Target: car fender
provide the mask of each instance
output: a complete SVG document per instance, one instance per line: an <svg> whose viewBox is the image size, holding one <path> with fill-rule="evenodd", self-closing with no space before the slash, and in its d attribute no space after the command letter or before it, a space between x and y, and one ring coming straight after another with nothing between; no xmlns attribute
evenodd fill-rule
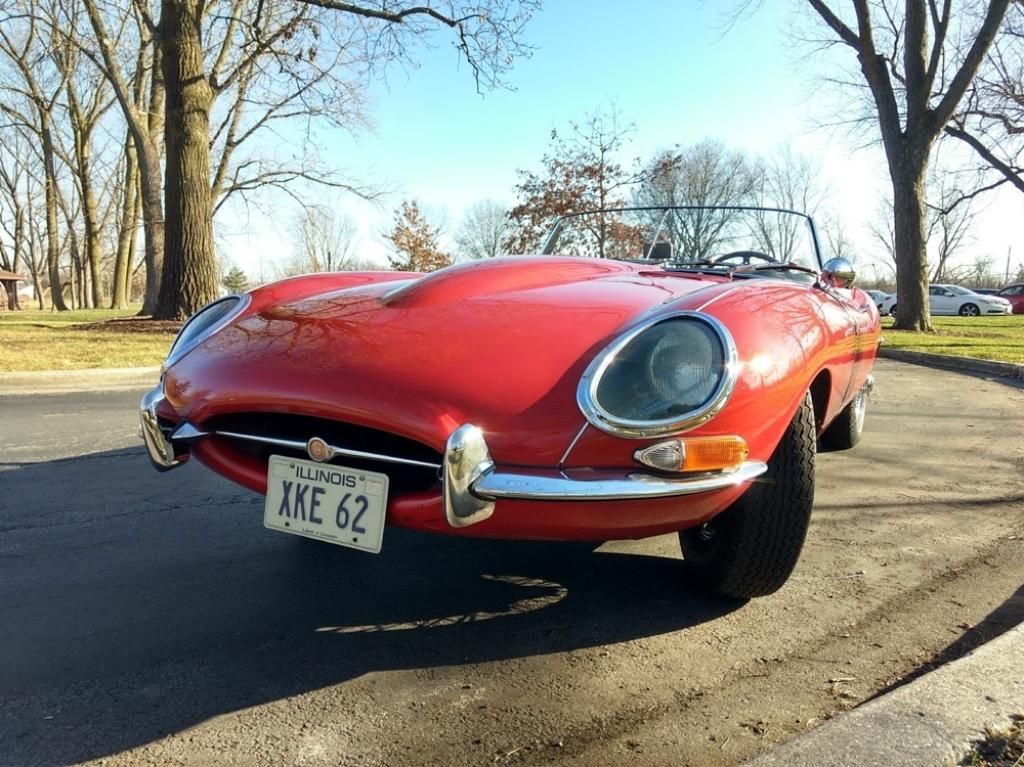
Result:
<svg viewBox="0 0 1024 767"><path fill-rule="evenodd" d="M761 280L729 285L711 296L701 295L702 305L689 299L659 309L666 312L682 308L703 311L719 320L729 331L737 348L738 366L736 385L723 411L685 436L739 435L747 441L751 460L768 460L813 383L827 379L828 386L813 392L819 432L837 415L849 400L855 360L872 341L869 337L859 337L849 312L820 290L781 281L766 284ZM564 465L604 467L629 465L636 450L666 439L635 440L612 436L589 425L579 437Z"/></svg>

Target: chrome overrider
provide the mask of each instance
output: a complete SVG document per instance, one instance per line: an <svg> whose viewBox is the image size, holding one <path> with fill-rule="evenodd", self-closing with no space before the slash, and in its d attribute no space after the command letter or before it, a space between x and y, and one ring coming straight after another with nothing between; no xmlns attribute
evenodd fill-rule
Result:
<svg viewBox="0 0 1024 767"><path fill-rule="evenodd" d="M164 397L161 384L144 395L140 403L140 430L152 463L158 471L166 471L176 467L183 463L178 456L173 445L167 438L159 423L157 415L157 408Z"/></svg>
<svg viewBox="0 0 1024 767"><path fill-rule="evenodd" d="M354 450L339 446L329 446L337 455L438 469L442 480L444 513L449 525L457 528L479 523L492 515L498 499L575 502L636 500L681 496L724 489L750 481L766 472L767 464L761 461L746 461L734 470L673 477L650 474L640 471L581 469L548 470L531 468L498 468L492 459L482 431L472 424L464 424L450 434L441 464ZM190 444L214 435L305 451L306 442L238 432L202 431L186 421L172 428L160 426L156 411L164 395L160 386L143 396L140 406L141 430L152 462L158 470L165 471L180 466Z"/></svg>

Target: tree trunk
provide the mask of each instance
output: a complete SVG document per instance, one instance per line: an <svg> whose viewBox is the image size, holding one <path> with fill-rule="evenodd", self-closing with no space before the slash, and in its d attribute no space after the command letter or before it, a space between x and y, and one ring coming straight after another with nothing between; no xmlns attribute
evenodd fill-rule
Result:
<svg viewBox="0 0 1024 767"><path fill-rule="evenodd" d="M50 285L51 299L53 308L59 311L67 311L68 307L63 299L61 278L59 272L59 253L57 233L57 194L54 163L54 150L48 120L43 120L41 127L42 146L44 165L44 189L46 216L46 259Z"/></svg>
<svg viewBox="0 0 1024 767"><path fill-rule="evenodd" d="M124 291L127 303L131 303L133 295L134 276L139 267L136 263L136 256L139 230L138 224L141 207L141 198L138 169L136 167L135 184L135 193L132 210L131 225L128 231L128 236L126 259L126 270L124 274Z"/></svg>
<svg viewBox="0 0 1024 767"><path fill-rule="evenodd" d="M68 215L66 219L68 230L68 238L66 242L69 252L69 264L68 271L69 293L72 309L81 308L86 308L85 296L84 275L82 266L77 232L74 220Z"/></svg>
<svg viewBox="0 0 1024 767"><path fill-rule="evenodd" d="M166 217L164 262L155 317L161 319L183 319L217 297L217 274L213 243L210 177L209 114L213 100L213 93L204 70L201 24L202 5L195 0L163 0L161 16L163 70L166 93L165 128L166 163L165 200Z"/></svg>
<svg viewBox="0 0 1024 767"><path fill-rule="evenodd" d="M37 272L33 269L32 276L34 296L40 310L45 310L45 304L44 293Z"/></svg>
<svg viewBox="0 0 1024 767"><path fill-rule="evenodd" d="M145 138L135 135L140 188L144 231L144 256L146 271L143 305L140 314L153 315L156 311L165 250L165 223L162 194L162 172L158 137L163 127L165 93L161 62L162 56L161 45L157 43L154 48Z"/></svg>
<svg viewBox="0 0 1024 767"><path fill-rule="evenodd" d="M118 229L118 233L113 278L111 308L120 309L126 308L130 299L129 287L135 228L138 215L138 188L137 184L138 170L134 141L129 133L125 142L125 168L123 194Z"/></svg>
<svg viewBox="0 0 1024 767"><path fill-rule="evenodd" d="M921 331L932 331L928 293L928 269L926 244L925 199L924 187L927 165L926 160L908 158L896 163L891 163L891 174L894 196L894 256L897 266L897 308L894 329Z"/></svg>
<svg viewBox="0 0 1024 767"><path fill-rule="evenodd" d="M144 235L144 257L146 268L145 291L141 315L154 315L163 261L165 225L163 207L159 156L154 146L141 150L136 144L137 156L139 164Z"/></svg>
<svg viewBox="0 0 1024 767"><path fill-rule="evenodd" d="M101 269L101 244L97 212L97 203L92 183L90 150L87 142L90 138L85 135L79 154L79 169L82 197L82 207L85 243L85 258L89 276L91 307L100 308L104 303Z"/></svg>
<svg viewBox="0 0 1024 767"><path fill-rule="evenodd" d="M15 201L15 216L13 250L13 271L18 274L22 258L22 250L24 246L24 215L20 202ZM14 300L14 309L20 309L20 300L17 293L17 286L15 283Z"/></svg>

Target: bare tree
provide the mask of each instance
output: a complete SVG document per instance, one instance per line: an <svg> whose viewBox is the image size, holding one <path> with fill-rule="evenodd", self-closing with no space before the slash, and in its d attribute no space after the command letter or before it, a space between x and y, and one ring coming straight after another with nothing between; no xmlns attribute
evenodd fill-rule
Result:
<svg viewBox="0 0 1024 767"><path fill-rule="evenodd" d="M647 171L634 162L631 167L622 165L621 153L634 130L634 125L625 123L618 109L614 107L608 110L596 110L581 121L570 122L568 132L564 135L552 130L550 148L542 160L543 170L538 172L518 170L520 180L515 189L519 201L508 214L511 224L504 248L513 254L538 250L553 220L560 216L586 210L600 211L621 206L627 201L630 190L647 177ZM593 215L587 219L598 255L604 257L606 244L615 239L618 230L616 216Z"/></svg>
<svg viewBox="0 0 1024 767"><path fill-rule="evenodd" d="M856 254L853 243L849 237L847 228L841 219L833 214L828 214L820 219L816 219L818 232L821 239L820 244L824 251L823 256L824 260L831 258L845 258L852 262L856 262Z"/></svg>
<svg viewBox="0 0 1024 767"><path fill-rule="evenodd" d="M493 258L505 254L504 244L510 224L508 211L505 206L494 200L483 200L472 204L465 211L461 222L454 237L460 257L467 259Z"/></svg>
<svg viewBox="0 0 1024 767"><path fill-rule="evenodd" d="M139 170L134 141L129 132L124 142L121 170L121 182L117 190L120 200L120 205L117 215L117 231L114 263L112 273L112 289L111 308L126 308L131 296L132 265L136 248L138 218L140 205L139 194Z"/></svg>
<svg viewBox="0 0 1024 767"><path fill-rule="evenodd" d="M91 306L100 307L105 301L101 271L101 214L96 189L96 169L94 163L94 134L101 118L112 105L109 89L98 73L82 71L79 65L80 51L65 36L60 47L54 51L54 58L65 82L65 102L70 124L73 152L64 160L73 173L80 199L84 233L84 257L88 266Z"/></svg>
<svg viewBox="0 0 1024 767"><path fill-rule="evenodd" d="M930 330L924 186L933 145L955 116L995 38L1011 0L977 0L970 9L978 12L977 24L966 9L954 18L951 0L876 0L852 0L853 20L847 20L824 0L807 0L834 37L834 41L851 49L871 96L873 110L888 163L894 198L894 239L899 297L897 329Z"/></svg>
<svg viewBox="0 0 1024 767"><path fill-rule="evenodd" d="M933 174L928 191L929 196L927 212L927 235L929 250L934 254L935 264L931 276L932 282L943 282L952 278L950 271L952 263L963 249L973 244L973 228L976 215L972 199L963 197L959 187L950 173Z"/></svg>
<svg viewBox="0 0 1024 767"><path fill-rule="evenodd" d="M38 163L38 158L30 149L31 140L25 137L19 129L6 132L5 141L0 142L0 231L0 237L6 236L13 253L12 261L15 267L12 271L20 272L26 270L32 282L34 297L40 309L45 308L45 287L48 283L45 247L45 217L39 214L40 208L44 209L42 184L32 166Z"/></svg>
<svg viewBox="0 0 1024 767"><path fill-rule="evenodd" d="M786 209L813 215L824 202L830 191L821 181L821 169L810 157L798 153L786 144L758 163L754 170L757 203L762 206ZM757 238L763 251L777 260L790 261L808 239L809 231L804 220L798 217L766 212L753 215Z"/></svg>
<svg viewBox="0 0 1024 767"><path fill-rule="evenodd" d="M995 266L995 258L990 255L980 254L970 262L950 269L947 279L970 288L990 288L1001 283L1000 277Z"/></svg>
<svg viewBox="0 0 1024 767"><path fill-rule="evenodd" d="M0 143L0 256L2 268L18 273L23 266L28 268L34 287L38 287L39 276L29 248L28 196L30 191L23 164L27 146L20 130L9 130L6 136L6 140ZM18 298L15 290L12 308L18 308Z"/></svg>
<svg viewBox="0 0 1024 767"><path fill-rule="evenodd" d="M661 151L649 162L645 177L635 196L636 203L645 206L733 206L753 203L762 182L763 175L760 168L744 153L729 150L719 142L708 140L687 147ZM663 232L673 243L674 252L687 254L687 259L698 260L710 257L718 246L722 234L736 218L736 213L728 210L698 210L687 216L670 216L665 221Z"/></svg>
<svg viewBox="0 0 1024 767"><path fill-rule="evenodd" d="M335 206L331 205L305 206L297 216L295 228L296 252L291 263L299 268L299 273L332 271L344 271L355 250L357 230L355 222L349 216L338 212Z"/></svg>
<svg viewBox="0 0 1024 767"><path fill-rule="evenodd" d="M62 293L59 269L59 245L56 158L53 123L56 108L64 87L64 78L46 54L54 45L54 35L49 34L46 26L38 21L37 14L54 11L51 4L44 8L31 0L28 8L13 7L6 10L0 20L0 53L11 67L3 83L4 96L0 100L0 111L19 128L30 131L38 140L38 150L44 177L46 228L46 259L52 303L57 310L67 310Z"/></svg>
<svg viewBox="0 0 1024 767"><path fill-rule="evenodd" d="M155 313L164 249L164 216L162 196L161 148L160 138L163 125L165 94L160 62L161 50L156 40L157 26L152 20L148 0L133 0L131 12L135 27L115 27L116 35L107 30L111 23L116 23L123 14L101 7L98 0L82 0L95 41L93 46L84 32L72 33L82 53L96 64L110 83L131 137L134 153L128 164L138 164L139 203L143 220L146 281L142 314ZM132 211L122 206L122 231L126 231ZM120 242L119 253L128 243ZM122 264L121 268L127 276L127 267ZM131 33L132 45L126 43Z"/></svg>

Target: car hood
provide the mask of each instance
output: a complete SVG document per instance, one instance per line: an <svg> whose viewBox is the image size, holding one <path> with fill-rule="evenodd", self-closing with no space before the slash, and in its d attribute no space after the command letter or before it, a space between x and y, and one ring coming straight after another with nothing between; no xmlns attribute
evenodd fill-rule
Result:
<svg viewBox="0 0 1024 767"><path fill-rule="evenodd" d="M181 417L199 425L215 415L250 411L302 413L387 430L442 449L448 434L464 422L482 427L496 459L509 464L555 464L584 422L576 403L576 386L588 362L622 329L642 317L665 308L696 308L736 284L615 262L590 259L516 257L475 262L404 280L375 281L346 286L344 275L308 277L306 283L291 281L293 296L273 286L255 291L251 307L239 319L184 356L165 373L165 396Z"/></svg>

